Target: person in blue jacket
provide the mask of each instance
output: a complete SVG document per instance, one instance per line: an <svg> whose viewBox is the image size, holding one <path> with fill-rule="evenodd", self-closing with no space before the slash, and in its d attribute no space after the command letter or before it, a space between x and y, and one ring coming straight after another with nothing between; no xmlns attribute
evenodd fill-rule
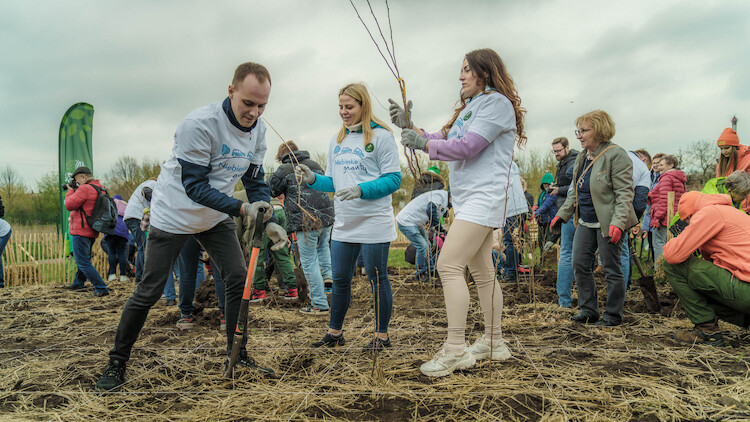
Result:
<svg viewBox="0 0 750 422"><path fill-rule="evenodd" d="M537 205L534 210L534 217L538 223L538 245L542 253L553 244L552 238L549 229L549 223L556 214L557 210L557 195L549 193L554 179L553 175L547 171L542 178L540 185L541 192L538 198ZM551 241L549 247L546 244Z"/></svg>
<svg viewBox="0 0 750 422"><path fill-rule="evenodd" d="M333 281L328 331L320 341L313 343L314 347L344 345L343 324L351 299L351 281L357 258L361 250L367 275L372 287L375 304L375 334L373 340L363 347L363 351L379 351L391 346L388 330L392 309L392 292L387 269L388 256L390 243L397 238L396 228L390 195L399 188L401 180L398 148L391 131L384 122L373 115L369 92L363 83L345 85L339 92L339 113L343 123L337 135L331 138L325 175L316 174L307 166L301 163L295 167L296 177L308 183L311 188L327 192L335 192L334 205L335 218L331 236L331 254Z"/></svg>

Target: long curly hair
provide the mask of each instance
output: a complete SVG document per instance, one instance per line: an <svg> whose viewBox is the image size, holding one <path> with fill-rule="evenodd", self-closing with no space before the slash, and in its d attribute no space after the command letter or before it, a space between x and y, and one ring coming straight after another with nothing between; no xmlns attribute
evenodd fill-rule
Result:
<svg viewBox="0 0 750 422"><path fill-rule="evenodd" d="M465 58L467 61L471 70L475 73L479 83L484 87L488 86L506 97L511 103L515 112L516 130L516 142L519 147L525 145L527 138L524 128L524 120L526 112L525 108L521 107L521 100L517 92L516 87L503 62L499 55L493 49L482 49L474 50L466 54ZM451 119L442 129L443 136L447 136L452 126L460 113L467 105L469 98L462 96L454 113ZM484 93L491 92L485 90Z"/></svg>

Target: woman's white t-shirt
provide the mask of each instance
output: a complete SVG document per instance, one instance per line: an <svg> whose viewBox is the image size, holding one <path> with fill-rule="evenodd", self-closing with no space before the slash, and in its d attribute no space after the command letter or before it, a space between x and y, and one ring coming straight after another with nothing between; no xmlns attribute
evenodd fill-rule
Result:
<svg viewBox="0 0 750 422"><path fill-rule="evenodd" d="M506 215L506 204L510 187L509 180L514 145L516 134L515 113L511 102L502 94L493 91L473 98L459 114L449 132L448 139L461 138L471 131L485 138L491 144L475 156L465 160L449 162L451 189L453 199L455 218L490 227L503 227Z"/></svg>
<svg viewBox="0 0 750 422"><path fill-rule="evenodd" d="M397 147L394 137L388 130L376 126L371 144L365 147L363 133L351 132L339 143L333 138L329 146L327 167L325 175L331 177L336 191L378 179L381 175L400 171L400 166ZM369 244L391 242L397 238L391 195L373 200L357 199L342 201L337 197L334 198L335 218L331 238L339 242L360 243Z"/></svg>

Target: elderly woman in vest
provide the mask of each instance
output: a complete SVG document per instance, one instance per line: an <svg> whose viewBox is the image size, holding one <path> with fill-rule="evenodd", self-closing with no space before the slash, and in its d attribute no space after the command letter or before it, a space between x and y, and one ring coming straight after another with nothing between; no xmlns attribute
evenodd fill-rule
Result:
<svg viewBox="0 0 750 422"><path fill-rule="evenodd" d="M632 162L625 150L611 141L615 133L615 126L610 116L602 110L595 110L577 118L575 134L581 144L582 150L575 162L572 182L574 187L550 224L554 228L573 218L577 226L573 244L573 264L578 293L580 311L570 318L574 321L608 327L622 324L626 284L621 268L620 255L624 231L638 223L632 203L634 195ZM604 316L600 319L596 287L592 269L597 248L602 261L607 288L607 298Z"/></svg>

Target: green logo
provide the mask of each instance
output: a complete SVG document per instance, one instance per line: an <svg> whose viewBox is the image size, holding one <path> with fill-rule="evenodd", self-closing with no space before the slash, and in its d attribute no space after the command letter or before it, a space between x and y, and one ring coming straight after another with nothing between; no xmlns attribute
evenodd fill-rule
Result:
<svg viewBox="0 0 750 422"><path fill-rule="evenodd" d="M472 112L470 111L464 116L463 120L466 121L468 121L470 118L472 114Z"/></svg>
<svg viewBox="0 0 750 422"><path fill-rule="evenodd" d="M374 151L374 145L372 143L365 145L365 151L369 153Z"/></svg>

